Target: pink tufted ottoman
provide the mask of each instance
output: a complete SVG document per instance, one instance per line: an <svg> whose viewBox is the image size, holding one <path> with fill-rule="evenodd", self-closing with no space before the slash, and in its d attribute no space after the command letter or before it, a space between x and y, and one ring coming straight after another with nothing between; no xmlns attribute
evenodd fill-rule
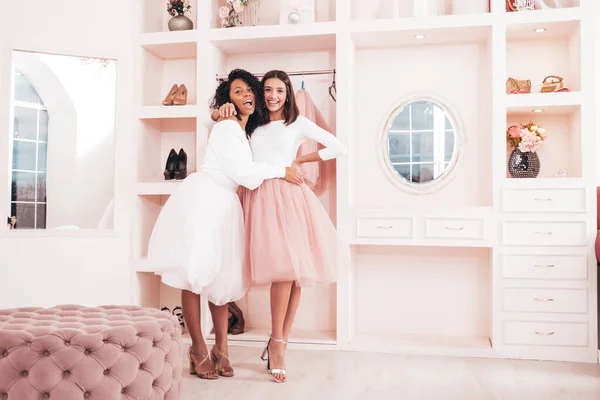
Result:
<svg viewBox="0 0 600 400"><path fill-rule="evenodd" d="M108 306L89 308L73 305L65 305L47 309L31 308L0 310L0 400L37 400L41 399L62 400L118 400L178 399L182 365L181 354L182 350L181 329L177 317L155 309L132 306Z"/></svg>

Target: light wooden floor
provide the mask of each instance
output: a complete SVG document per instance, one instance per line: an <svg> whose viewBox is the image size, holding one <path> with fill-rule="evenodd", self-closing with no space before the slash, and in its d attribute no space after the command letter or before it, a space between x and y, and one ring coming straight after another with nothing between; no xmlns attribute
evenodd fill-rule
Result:
<svg viewBox="0 0 600 400"><path fill-rule="evenodd" d="M297 400L345 399L452 400L486 400L490 399L515 400L600 400L600 366L596 364L584 364L507 360L430 357L326 351L288 350L288 383L278 384L271 381L266 373L265 365L259 358L261 348L230 347L230 351L236 374L234 378L221 378L216 381L207 381L189 375L189 370L184 367L183 390L182 400Z"/></svg>

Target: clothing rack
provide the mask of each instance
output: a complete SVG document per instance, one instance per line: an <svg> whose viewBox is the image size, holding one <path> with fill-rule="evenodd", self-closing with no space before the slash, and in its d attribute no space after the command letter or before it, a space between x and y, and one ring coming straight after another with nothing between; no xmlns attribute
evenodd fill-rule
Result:
<svg viewBox="0 0 600 400"><path fill-rule="evenodd" d="M286 72L288 76L298 76L319 75L326 75L333 74L335 78L336 69L327 69L325 70L318 70L300 71ZM216 77L217 81L223 81L227 79L227 75L217 75ZM264 77L265 73L259 74L252 74L258 78Z"/></svg>

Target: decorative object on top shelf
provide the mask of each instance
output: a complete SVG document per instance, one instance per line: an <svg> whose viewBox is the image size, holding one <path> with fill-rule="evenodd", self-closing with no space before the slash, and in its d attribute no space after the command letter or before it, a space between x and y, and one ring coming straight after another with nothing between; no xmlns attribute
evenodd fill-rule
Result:
<svg viewBox="0 0 600 400"><path fill-rule="evenodd" d="M188 0L167 0L167 9L168 13L172 16L168 23L168 27L170 31L193 30L193 22L189 18L185 16L185 13L190 13L191 7Z"/></svg>
<svg viewBox="0 0 600 400"><path fill-rule="evenodd" d="M562 2L562 0L537 0L537 8L543 10L545 10L557 8L561 8L563 7ZM548 5L549 2L554 4L553 5L553 6Z"/></svg>
<svg viewBox="0 0 600 400"><path fill-rule="evenodd" d="M222 27L226 28L240 26L256 26L259 21L259 12L260 0L226 0L226 5L219 8L219 16L221 19L221 23Z"/></svg>
<svg viewBox="0 0 600 400"><path fill-rule="evenodd" d="M532 122L528 124L517 127L516 125L508 128L506 134L506 139L510 146L514 148L509 158L508 165L509 172L513 178L535 178L539 174L540 168L540 161L536 152L542 143L548 137L545 129Z"/></svg>
<svg viewBox="0 0 600 400"><path fill-rule="evenodd" d="M395 105L385 121L381 130L380 143L380 159L382 168L390 180L401 189L412 194L426 194L436 191L451 181L457 170L456 166L459 156L460 149L465 141L461 127L455 113L450 111L447 103L431 95L416 94L407 97Z"/></svg>
<svg viewBox="0 0 600 400"><path fill-rule="evenodd" d="M535 9L535 0L514 0L514 5L517 11L530 11Z"/></svg>
<svg viewBox="0 0 600 400"><path fill-rule="evenodd" d="M280 0L280 24L284 25L289 24L307 24L315 22L315 0Z"/></svg>
<svg viewBox="0 0 600 400"><path fill-rule="evenodd" d="M173 105L187 105L187 87L183 84L179 86L175 83L171 88L169 92L163 101L162 104L166 106Z"/></svg>
<svg viewBox="0 0 600 400"><path fill-rule="evenodd" d="M569 89L564 87L563 78L558 76L547 76L543 81L541 90L541 94L542 93L563 92L570 91Z"/></svg>
<svg viewBox="0 0 600 400"><path fill-rule="evenodd" d="M519 80L509 77L506 83L506 94L518 94L531 93L531 80Z"/></svg>
<svg viewBox="0 0 600 400"><path fill-rule="evenodd" d="M181 148L178 154L175 149L171 149L166 162L165 169L163 173L165 180L174 180L172 179L180 180L185 179L187 175L187 155L185 151Z"/></svg>
<svg viewBox="0 0 600 400"><path fill-rule="evenodd" d="M452 14L458 15L459 14L466 14L489 13L490 11L490 0L452 0Z"/></svg>

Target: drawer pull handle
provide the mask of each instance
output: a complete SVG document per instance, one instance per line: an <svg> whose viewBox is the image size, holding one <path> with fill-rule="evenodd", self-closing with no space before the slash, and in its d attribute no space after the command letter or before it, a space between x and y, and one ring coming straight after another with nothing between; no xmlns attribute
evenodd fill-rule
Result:
<svg viewBox="0 0 600 400"><path fill-rule="evenodd" d="M376 227L379 229L392 229L393 227L392 225L382 226L381 225Z"/></svg>
<svg viewBox="0 0 600 400"><path fill-rule="evenodd" d="M555 300L552 298L535 298L536 301L545 302L551 302Z"/></svg>
<svg viewBox="0 0 600 400"><path fill-rule="evenodd" d="M445 229L447 230L456 231L460 231L464 229L464 227L460 226L462 227L452 227L446 226Z"/></svg>
<svg viewBox="0 0 600 400"><path fill-rule="evenodd" d="M537 332L536 330L535 334L541 336L550 336L555 334L555 332Z"/></svg>
<svg viewBox="0 0 600 400"><path fill-rule="evenodd" d="M555 266L556 265L550 264L544 265L536 264L535 267L538 268L554 268Z"/></svg>
<svg viewBox="0 0 600 400"><path fill-rule="evenodd" d="M539 235L550 235L554 234L550 231L544 232L543 232L538 231L534 232L534 234Z"/></svg>
<svg viewBox="0 0 600 400"><path fill-rule="evenodd" d="M550 202L554 200L551 198L535 198L535 201L537 201Z"/></svg>

